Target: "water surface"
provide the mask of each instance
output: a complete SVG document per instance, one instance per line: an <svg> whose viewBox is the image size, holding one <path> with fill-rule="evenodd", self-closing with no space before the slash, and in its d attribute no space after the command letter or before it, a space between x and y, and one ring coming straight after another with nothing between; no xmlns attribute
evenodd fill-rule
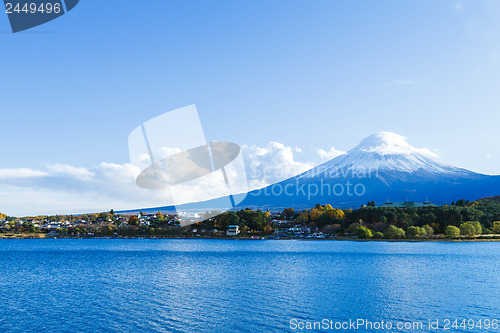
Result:
<svg viewBox="0 0 500 333"><path fill-rule="evenodd" d="M92 240L0 240L0 332L173 332L197 331L236 332L272 332L291 331L290 320L294 318L301 322L326 319L340 322L362 318L373 321L423 321L448 318L500 319L500 242L376 242L200 240Z"/></svg>

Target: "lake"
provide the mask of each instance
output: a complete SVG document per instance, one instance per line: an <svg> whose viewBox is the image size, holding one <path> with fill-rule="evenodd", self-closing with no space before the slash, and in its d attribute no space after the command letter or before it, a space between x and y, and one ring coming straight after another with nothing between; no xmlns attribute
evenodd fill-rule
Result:
<svg viewBox="0 0 500 333"><path fill-rule="evenodd" d="M354 331L341 325L358 320L366 321L357 331L437 332L427 326L438 319L441 332L448 318L451 332L499 332L493 327L459 327L462 319L472 320L473 325L484 324L494 319L500 320L500 242L393 242L220 240L76 239L50 239L46 240L0 240L0 332L237 332ZM382 320L393 325L392 329L381 325ZM422 328L405 328L422 322ZM399 322L403 329L395 328ZM454 319L460 320L452 327Z"/></svg>

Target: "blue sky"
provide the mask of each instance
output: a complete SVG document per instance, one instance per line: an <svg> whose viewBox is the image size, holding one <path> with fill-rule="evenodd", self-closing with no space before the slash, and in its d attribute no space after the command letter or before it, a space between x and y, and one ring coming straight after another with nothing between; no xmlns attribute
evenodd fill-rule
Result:
<svg viewBox="0 0 500 333"><path fill-rule="evenodd" d="M187 105L196 104L208 140L229 141L243 145L265 147L272 141L293 148L295 161L314 164L319 161L318 148L348 150L373 132L392 131L407 137L413 146L431 148L440 155L442 161L479 172L500 174L499 122L500 116L500 2L491 0L477 1L295 1L233 1L151 1L146 4L128 0L114 1L82 0L74 10L59 19L28 31L12 35L6 15L0 15L0 51L1 169L43 169L50 165L64 165L90 169L104 162L122 165L129 162L127 136L139 124L162 113Z"/></svg>

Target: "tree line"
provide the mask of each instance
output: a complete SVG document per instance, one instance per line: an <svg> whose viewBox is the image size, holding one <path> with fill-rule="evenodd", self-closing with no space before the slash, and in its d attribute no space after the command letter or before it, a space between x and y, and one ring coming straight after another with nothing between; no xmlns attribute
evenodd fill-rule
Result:
<svg viewBox="0 0 500 333"><path fill-rule="evenodd" d="M80 215L77 219L92 222L101 220L110 221L93 229L83 226L79 226L58 230L58 233L74 236L89 233L108 236L116 234L127 236L146 235L191 235L194 229L221 235L230 225L238 225L242 234L267 234L283 232L289 228L298 226L305 227L312 232L321 232L331 235L353 236L362 239L399 239L406 238L411 239L445 237L455 238L463 236L469 237L487 234L500 234L500 202L492 199L483 199L473 202L459 200L448 205L436 206L396 208L397 207L377 207L372 200L358 209L343 209L335 208L328 204L316 206L309 210L295 211L292 207L272 214L268 211L245 209L227 212L188 227L182 228L176 223L175 216L157 213L154 219L149 219L149 225L141 225L137 216L127 216L125 226L119 223L113 210L107 213ZM52 220L76 220L76 216L66 215L57 215L45 218ZM21 232L36 232L31 223L26 222L19 227ZM10 219L4 215L0 214L0 219ZM9 228L15 226L5 225Z"/></svg>
<svg viewBox="0 0 500 333"><path fill-rule="evenodd" d="M280 219L289 221L284 226L269 221L269 212L248 209L227 212L210 221L206 221L200 224L207 227L216 227L225 228L229 225L238 225L242 231L270 232L281 228L299 225L304 226L311 230L319 231L329 234L355 236L359 238L381 238L396 239L407 238L411 239L422 238L431 238L442 235L452 238L463 236L475 236L485 234L500 234L500 202L488 199L471 202L462 199L447 205L440 206L410 207L401 208L376 206L372 200L359 209L344 209L335 208L328 204L324 205L317 205L309 210L296 211L292 208L285 209L278 214Z"/></svg>

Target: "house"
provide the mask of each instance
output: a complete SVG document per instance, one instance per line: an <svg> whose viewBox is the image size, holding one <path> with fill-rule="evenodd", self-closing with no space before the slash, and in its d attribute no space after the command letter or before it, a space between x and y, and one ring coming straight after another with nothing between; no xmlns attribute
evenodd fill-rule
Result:
<svg viewBox="0 0 500 333"><path fill-rule="evenodd" d="M299 224L294 227L290 228L288 228L288 232L290 233L299 234L308 234L311 232L310 228L306 227L307 226L302 226Z"/></svg>
<svg viewBox="0 0 500 333"><path fill-rule="evenodd" d="M229 225L226 232L227 236L235 236L239 234L240 233L239 226L237 225Z"/></svg>

